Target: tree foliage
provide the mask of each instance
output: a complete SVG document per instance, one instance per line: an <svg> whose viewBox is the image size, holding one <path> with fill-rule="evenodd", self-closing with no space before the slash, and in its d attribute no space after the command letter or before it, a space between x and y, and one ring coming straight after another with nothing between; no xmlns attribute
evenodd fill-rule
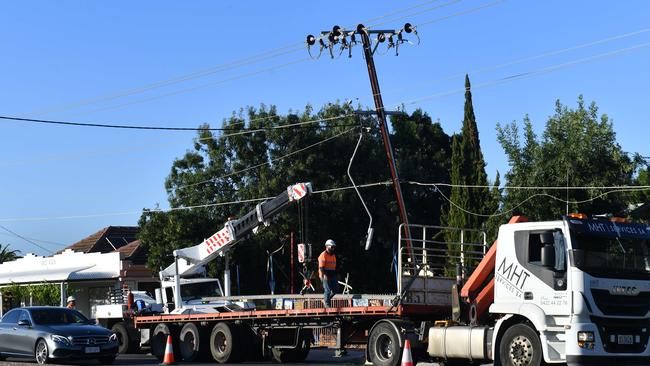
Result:
<svg viewBox="0 0 650 366"><path fill-rule="evenodd" d="M498 199L488 187L488 182L483 155L481 149L478 129L473 106L470 81L467 74L465 80L465 93L464 116L460 134L454 135L452 139L452 156L450 177L452 186L448 210L443 217L444 225L450 227L484 230L487 219L484 215L488 215L496 211L498 204ZM445 231L445 239L448 244L448 252L457 258L460 253L460 232L454 231ZM463 242L481 243L482 239L481 235L474 232L466 232L463 236Z"/></svg>
<svg viewBox="0 0 650 366"><path fill-rule="evenodd" d="M593 102L587 107L581 95L574 110L556 101L554 115L549 118L541 138L537 137L528 116L524 117L522 134L518 122L513 122L504 126L497 124L498 139L508 158L510 170L506 175L507 186L520 186L548 187L552 186L589 187L628 185L633 183L633 178L638 162L623 151L616 138L612 123L605 114L599 115L597 106ZM505 192L503 207L508 216L520 214L536 219L557 219L567 211L591 214L617 213L625 211L630 197L629 193L609 193L602 189L554 190L540 188L533 190L524 190L512 189ZM569 201L568 207L565 201Z"/></svg>
<svg viewBox="0 0 650 366"><path fill-rule="evenodd" d="M11 250L10 248L10 244L8 244L4 245L0 244L0 263L2 263L15 260L21 257L20 255L20 251L18 250Z"/></svg>
<svg viewBox="0 0 650 366"><path fill-rule="evenodd" d="M364 135L350 171L357 184L387 181L390 176L381 138L373 118L356 116L349 105L329 104L315 112L310 105L302 111L279 115L274 107L261 106L238 111L222 123L229 130L220 135L203 129L186 154L174 162L165 184L170 206L176 208L276 196L290 184L309 181L318 190L350 186L347 167L360 133ZM368 218L354 189L338 190L312 196L302 212L306 213L305 225L300 225L298 207L289 208L270 226L235 246L232 256L232 267L238 266L242 293L264 293L268 291L267 253L284 246L284 250L275 255L277 293L289 291L289 235L294 231L298 242L312 243L314 260L324 248L325 240L332 237L338 244L339 273L350 273L350 282L355 291L394 291L394 276L391 271L399 218L392 187L381 185L360 190L373 216L375 232L372 248L365 252L364 244ZM254 208L256 201L238 204L216 205L186 210L144 212L140 220L140 239L149 249L148 265L154 272L172 263L172 249L195 245L221 228L228 217L238 217ZM422 111L415 111L412 115L395 117L392 121L392 139L402 180L448 181L450 140L441 127ZM441 200L433 188L405 187L406 203L411 220L428 224L439 222ZM271 126L279 126L304 122L304 126L282 129L267 129ZM222 272L223 261L210 268L213 276ZM326 140L331 139L302 152L306 147ZM323 119L317 123L306 123L316 119ZM246 130L257 130L252 133L240 133Z"/></svg>

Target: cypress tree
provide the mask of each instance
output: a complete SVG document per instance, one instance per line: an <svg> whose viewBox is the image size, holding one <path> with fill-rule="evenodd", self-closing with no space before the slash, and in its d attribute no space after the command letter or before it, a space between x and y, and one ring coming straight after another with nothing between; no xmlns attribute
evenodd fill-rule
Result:
<svg viewBox="0 0 650 366"><path fill-rule="evenodd" d="M450 175L452 187L448 214L443 217L444 226L473 229L483 229L486 218L474 214L491 214L497 209L492 195L487 185L487 175L485 169L485 163L481 149L479 135L473 106L470 81L467 74L465 80L465 94L464 115L461 132L453 136L452 151L452 165ZM449 264L452 271L460 252L460 232L449 232L444 235L448 246L448 251L452 259ZM482 236L466 232L462 241L477 243L482 242ZM484 186L479 188L467 186Z"/></svg>

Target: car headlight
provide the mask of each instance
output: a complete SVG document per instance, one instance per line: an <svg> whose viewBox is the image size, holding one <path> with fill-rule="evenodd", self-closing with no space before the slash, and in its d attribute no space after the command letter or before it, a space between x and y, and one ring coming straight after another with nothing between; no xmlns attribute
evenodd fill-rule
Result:
<svg viewBox="0 0 650 366"><path fill-rule="evenodd" d="M51 337L51 338L54 342L66 345L71 345L71 343L69 339L67 337L59 335L53 335L55 334L49 336Z"/></svg>
<svg viewBox="0 0 650 366"><path fill-rule="evenodd" d="M109 342L113 342L117 341L118 337L117 339L117 335L118 334L114 333L109 336Z"/></svg>

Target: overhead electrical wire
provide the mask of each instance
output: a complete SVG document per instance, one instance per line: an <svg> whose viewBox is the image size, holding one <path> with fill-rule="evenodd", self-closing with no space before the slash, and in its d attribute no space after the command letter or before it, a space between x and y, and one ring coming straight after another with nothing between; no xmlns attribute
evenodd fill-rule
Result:
<svg viewBox="0 0 650 366"><path fill-rule="evenodd" d="M650 42L644 43L616 50L566 62L543 68L537 69L527 72L519 73L487 82L472 85L472 89L476 89L503 84L509 82L549 73L573 66L586 63L600 59L614 56L623 53L648 47L650 46ZM467 90L464 88L460 88L428 95L423 97L399 103L391 107L398 107L404 105L418 104L428 100L465 92Z"/></svg>
<svg viewBox="0 0 650 366"><path fill-rule="evenodd" d="M131 125L105 124L64 121L45 120L5 116L0 116L0 119L34 123L72 126L83 127L91 127L121 129L148 130L177 131L247 131L258 132L264 130L271 130L295 127L311 127L306 125L334 119L344 118L338 116L331 118L300 122L291 124L263 127L259 127L244 129L231 127L221 128L214 128L208 127L204 128L198 127L175 127L153 126ZM348 127L350 124L346 124Z"/></svg>
<svg viewBox="0 0 650 366"><path fill-rule="evenodd" d="M320 145L330 141L354 130L356 128L351 128L307 146L303 148L296 150L282 156L266 161L262 163L256 164L243 169L232 172L221 176L198 182L181 186L174 188L177 190L200 185L217 181L218 180L233 176L248 171L267 165L269 165L275 162L280 161L289 157L300 153Z"/></svg>
<svg viewBox="0 0 650 366"><path fill-rule="evenodd" d="M113 100L184 82L212 75L221 72L237 68L254 64L284 55L304 50L304 42L297 42L254 55L186 74L158 81L93 98L89 98L62 105L25 113L22 115L31 116L37 116L81 107L89 105ZM430 4L440 0L429 0L376 17L362 22L368 22L380 19L395 15Z"/></svg>
<svg viewBox="0 0 650 366"><path fill-rule="evenodd" d="M238 75L232 77L181 89L166 93L150 97L105 107L79 113L72 114L72 116L86 115L97 112L115 109L151 101L159 99L195 91L216 85L223 84L228 82L245 78L273 71L293 65L311 60L308 56L307 58L303 58L266 68Z"/></svg>
<svg viewBox="0 0 650 366"><path fill-rule="evenodd" d="M631 185L613 186L508 186L474 185L451 184L447 183L432 183L413 181L404 181L403 183L422 186L435 186L433 187L441 186L455 188L475 188L479 189L488 188L490 189L495 188L501 190L570 190L611 189L615 190L620 189L650 189L650 185L630 186Z"/></svg>
<svg viewBox="0 0 650 366"><path fill-rule="evenodd" d="M517 59L499 64L482 68L467 72L451 74L432 80L420 82L415 85L411 85L405 88L390 89L382 91L382 94L389 94L411 90L460 77L464 77L467 73L474 75L496 70L507 67L532 61L573 51L605 43L630 37L645 33L650 32L650 28L644 28L639 30L625 33L596 40L556 50L549 51L542 53Z"/></svg>
<svg viewBox="0 0 650 366"><path fill-rule="evenodd" d="M261 197L259 198L245 199L223 202L217 202L206 204L187 206L177 207L166 209L149 209L95 214L40 217L5 218L0 218L0 222L44 221L93 218L141 214L145 212L149 213L178 211L229 205L233 205L258 202L268 200L275 197ZM354 186L349 186L339 187L313 191L312 194L323 194L354 189ZM378 186L389 186L392 181L385 181L381 182L356 185L359 188L366 188Z"/></svg>
<svg viewBox="0 0 650 366"><path fill-rule="evenodd" d="M24 237L25 239L29 239L29 240L41 243L48 245L59 247L64 247L69 245L67 244L56 242L40 239L38 239L30 237ZM0 235L7 236L16 237L15 235L5 232L1 232Z"/></svg>
<svg viewBox="0 0 650 366"><path fill-rule="evenodd" d="M37 247L51 254L53 253L53 251L40 245L29 239L25 237L18 234L2 225L0 225L0 228L11 234L16 237L21 239L32 245Z"/></svg>
<svg viewBox="0 0 650 366"><path fill-rule="evenodd" d="M254 64L280 56L300 51L305 48L301 45L298 48L296 43L295 45L282 47L240 60L220 65L188 74L144 85L144 86L128 89L124 91L106 95L60 106L27 113L27 115L42 115L65 110L78 108L84 106L113 100L145 92L163 87L180 83L237 68Z"/></svg>
<svg viewBox="0 0 650 366"><path fill-rule="evenodd" d="M187 210L220 206L241 204L258 202L271 199L274 197L261 197L259 198L245 199L222 202L217 202L199 205L185 206L166 209L149 209L97 214L78 215L39 217L0 218L0 222L42 221L76 219L131 215L146 212L154 213L157 212L168 212L182 210ZM584 203L596 200L610 194L624 192L634 192L650 190L649 186L639 186L643 189L632 188L626 189L614 189L592 198L581 201L569 201L547 194L535 194L518 203L516 206L498 214L487 215L473 212L466 209L452 201L437 188L437 192L442 195L444 199L464 212L477 216L486 217L501 216L511 212L525 203L538 196L547 196L564 203ZM329 189L315 190L311 194L323 194L349 190L354 190L356 186L350 185L349 186L328 188ZM357 188L367 188L381 186L389 187L393 182L389 180L356 185Z"/></svg>

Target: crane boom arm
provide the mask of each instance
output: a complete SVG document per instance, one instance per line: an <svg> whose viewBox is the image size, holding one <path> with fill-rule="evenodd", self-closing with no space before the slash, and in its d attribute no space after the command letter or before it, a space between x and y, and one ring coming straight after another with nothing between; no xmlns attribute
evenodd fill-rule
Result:
<svg viewBox="0 0 650 366"><path fill-rule="evenodd" d="M194 275L204 271L204 266L218 256L222 255L238 242L257 230L261 226L268 226L271 219L295 201L300 201L312 192L311 183L299 183L290 186L284 192L273 198L257 204L255 208L240 218L227 221L223 228L199 244L191 247L175 250L174 255L178 263L178 272L181 277ZM172 264L160 272L161 279L173 277L176 273L176 263Z"/></svg>

